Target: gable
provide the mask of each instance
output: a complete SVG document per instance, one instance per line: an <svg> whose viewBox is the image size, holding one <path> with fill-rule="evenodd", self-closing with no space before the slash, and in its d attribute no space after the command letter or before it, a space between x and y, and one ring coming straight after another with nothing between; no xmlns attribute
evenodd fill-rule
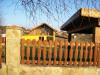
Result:
<svg viewBox="0 0 100 75"><path fill-rule="evenodd" d="M48 25L44 23L36 27L31 30L30 34L35 34L33 35L38 34L47 34L52 35L54 34L52 33L57 31Z"/></svg>

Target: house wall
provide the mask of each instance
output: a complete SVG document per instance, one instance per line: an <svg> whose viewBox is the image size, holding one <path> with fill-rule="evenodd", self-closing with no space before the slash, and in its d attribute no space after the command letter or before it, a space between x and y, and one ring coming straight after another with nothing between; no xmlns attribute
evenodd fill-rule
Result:
<svg viewBox="0 0 100 75"><path fill-rule="evenodd" d="M47 35L50 34L48 35L53 35L53 30L48 27L43 28L45 27L39 27L35 29L30 32L30 34L39 35L45 35L43 34Z"/></svg>
<svg viewBox="0 0 100 75"><path fill-rule="evenodd" d="M55 40L55 31L47 26L43 27L45 26L41 26L39 27L34 29L28 34L30 35L25 35L21 37L25 39L25 40L30 39L31 40L35 39L37 42L39 39L39 37L43 37L45 41L46 39L47 41L47 37L52 37L53 40Z"/></svg>
<svg viewBox="0 0 100 75"><path fill-rule="evenodd" d="M25 35L21 37L23 38L21 39L29 40L27 39L32 40L36 40L37 41L41 39L39 39L40 35ZM44 38L44 40L47 40L48 35L47 37L47 35L42 35L40 36Z"/></svg>
<svg viewBox="0 0 100 75"><path fill-rule="evenodd" d="M66 38L67 39L59 37L55 37L56 40L68 41L68 39Z"/></svg>
<svg viewBox="0 0 100 75"><path fill-rule="evenodd" d="M71 40L73 41L86 42L93 42L93 34L76 34L72 35L72 36Z"/></svg>

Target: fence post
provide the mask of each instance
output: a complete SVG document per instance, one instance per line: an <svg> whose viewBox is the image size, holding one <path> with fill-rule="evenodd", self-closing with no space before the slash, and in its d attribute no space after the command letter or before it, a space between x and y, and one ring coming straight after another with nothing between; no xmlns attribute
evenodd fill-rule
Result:
<svg viewBox="0 0 100 75"><path fill-rule="evenodd" d="M6 64L8 69L7 70L8 75L19 75L19 71L20 61L20 45L21 47L20 43L21 37L22 31L21 33L21 28L13 26L9 27L7 27L6 30Z"/></svg>

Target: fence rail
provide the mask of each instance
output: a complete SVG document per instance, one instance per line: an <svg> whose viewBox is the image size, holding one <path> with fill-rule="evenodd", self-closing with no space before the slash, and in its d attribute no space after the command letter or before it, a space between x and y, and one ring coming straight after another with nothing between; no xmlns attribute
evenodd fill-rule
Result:
<svg viewBox="0 0 100 75"><path fill-rule="evenodd" d="M86 66L100 66L100 44L95 44L91 42L90 43L86 42L82 43L76 42L70 42L70 43L67 41L39 41L41 40L37 41L33 40L34 41L26 40L22 39L21 42L21 64L26 64L41 65L71 65Z"/></svg>

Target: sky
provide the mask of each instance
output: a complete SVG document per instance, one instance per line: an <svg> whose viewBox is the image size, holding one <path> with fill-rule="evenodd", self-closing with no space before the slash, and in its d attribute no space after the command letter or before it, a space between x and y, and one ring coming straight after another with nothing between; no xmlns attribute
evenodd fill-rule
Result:
<svg viewBox="0 0 100 75"><path fill-rule="evenodd" d="M94 0L89 0L87 1L91 1L90 2L88 6L86 3L87 0L83 0L82 0L82 4L79 4L78 1L76 6L74 3L73 4L74 0L70 0L68 1L73 1L69 3L67 3L68 5L67 11L68 10L66 13L58 14L60 18L56 21L53 19L51 17L50 21L49 18L45 17L47 16L43 14L42 15L38 13L36 14L37 16L37 21L32 20L27 14L26 16L26 12L22 6L18 4L18 0L3 0L2 2L1 0L0 6L0 10L1 14L0 12L2 19L2 25L16 25L21 26L27 28L34 28L36 26L41 24L42 23L46 23L53 27L54 28L58 30L60 29L60 26L64 24L77 10L82 7L88 7L92 8L96 7L92 5L92 1ZM95 0L96 6L98 10L99 8L100 2L99 0Z"/></svg>

